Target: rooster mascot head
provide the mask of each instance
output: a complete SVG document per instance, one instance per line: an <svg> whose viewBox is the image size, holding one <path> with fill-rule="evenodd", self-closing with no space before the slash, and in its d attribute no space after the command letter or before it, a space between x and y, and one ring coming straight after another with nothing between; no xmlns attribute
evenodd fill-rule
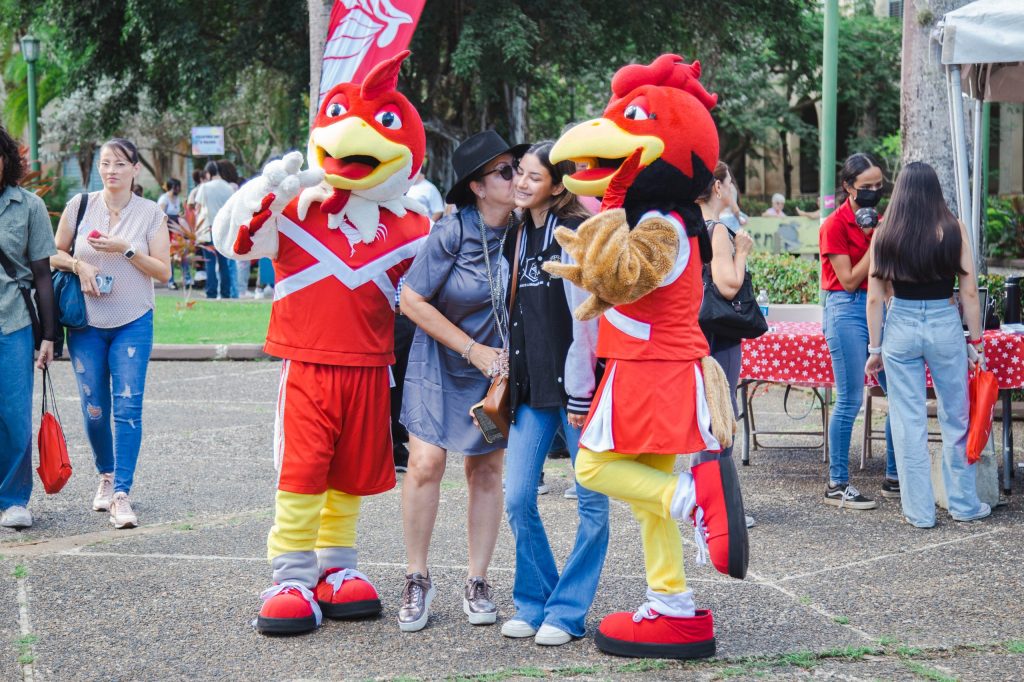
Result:
<svg viewBox="0 0 1024 682"><path fill-rule="evenodd" d="M565 186L575 194L602 197L616 181L627 184L623 205L632 226L646 210L677 211L684 217L689 235L700 235L704 227L700 212L693 200L708 186L719 155L719 137L709 110L717 103L717 95L709 94L698 81L701 71L699 62L686 63L678 55L668 54L659 57L649 65L629 65L620 69L612 79L612 96L602 117L581 123L565 133L551 150L550 158L553 163L570 159L587 167L564 179ZM639 154L639 170L632 178L616 178L625 161L635 153Z"/></svg>
<svg viewBox="0 0 1024 682"><path fill-rule="evenodd" d="M307 158L311 167L320 167L324 172L324 183L308 191L304 203L316 200L323 202L322 210L331 215L330 227L342 227L345 221L356 229L364 242L372 241L378 227L380 209L385 208L403 217L407 209L419 212L418 202L404 198L422 164L425 152L425 132L420 116L404 95L396 90L400 65L410 53L405 51L373 68L361 84L341 83L327 92L312 125Z"/></svg>

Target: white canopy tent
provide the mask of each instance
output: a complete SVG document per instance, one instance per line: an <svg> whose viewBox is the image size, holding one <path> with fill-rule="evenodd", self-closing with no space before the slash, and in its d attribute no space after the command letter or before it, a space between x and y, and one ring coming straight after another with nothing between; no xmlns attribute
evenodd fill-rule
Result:
<svg viewBox="0 0 1024 682"><path fill-rule="evenodd" d="M954 152L957 199L960 215L969 229L976 263L981 264L980 239L982 198L982 105L983 101L1024 102L1024 0L977 0L945 15L935 36L941 44L941 61L946 71L951 133ZM974 99L973 134L973 178L969 179L968 153L964 106L964 94Z"/></svg>

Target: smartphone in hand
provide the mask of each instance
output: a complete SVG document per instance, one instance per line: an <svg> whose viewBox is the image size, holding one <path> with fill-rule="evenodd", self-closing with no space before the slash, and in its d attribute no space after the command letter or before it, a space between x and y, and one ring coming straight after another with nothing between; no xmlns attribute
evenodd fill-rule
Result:
<svg viewBox="0 0 1024 682"><path fill-rule="evenodd" d="M96 275L95 279L99 293L102 294L109 294L112 290L113 276L109 275Z"/></svg>
<svg viewBox="0 0 1024 682"><path fill-rule="evenodd" d="M486 442L490 444L496 442L505 436L497 425L486 413L483 406L483 401L472 406L471 413L475 419L480 430Z"/></svg>

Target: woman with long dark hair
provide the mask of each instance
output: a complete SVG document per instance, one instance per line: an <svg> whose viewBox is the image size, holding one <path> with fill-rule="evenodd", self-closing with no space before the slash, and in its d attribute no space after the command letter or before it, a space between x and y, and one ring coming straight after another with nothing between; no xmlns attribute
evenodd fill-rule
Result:
<svg viewBox="0 0 1024 682"><path fill-rule="evenodd" d="M0 527L27 528L34 522L28 506L32 488L32 431L33 353L34 341L38 342L39 354L35 366L44 369L53 358L56 334L54 301L48 258L55 253L50 223L44 201L19 185L26 169L18 143L0 126L0 262L0 365L0 384L5 392L0 404ZM39 331L32 328L32 300L28 293L33 287L37 291ZM40 332L41 340L34 339L34 332Z"/></svg>
<svg viewBox="0 0 1024 682"><path fill-rule="evenodd" d="M877 504L849 483L849 453L853 424L863 400L864 388L864 364L867 358L868 334L866 314L868 251L875 228L858 224L856 214L861 209L874 209L882 197L884 179L881 169L864 153L855 153L845 160L840 176L841 186L847 197L835 212L828 216L820 228L821 282L825 294L823 328L831 358L836 387L836 402L829 421L829 480L824 496L825 504L859 510L876 508ZM899 497L900 487L893 451L888 417L886 423L886 471L881 492L884 497Z"/></svg>
<svg viewBox="0 0 1024 682"><path fill-rule="evenodd" d="M737 224L736 230L719 220L719 216L736 203L736 186L729 166L720 160L713 171L711 180L706 189L696 200L701 209L712 242L712 262L708 264L713 282L724 298L731 300L737 295L745 279L747 258L753 247L753 238ZM734 413L738 414L736 394L742 361L742 339L705 333L708 342L711 355L722 368L727 380ZM719 457L731 457L734 449L732 445L722 450ZM756 524L753 516L745 515L745 521L748 528Z"/></svg>
<svg viewBox="0 0 1024 682"><path fill-rule="evenodd" d="M516 615L502 625L502 635L515 638L534 637L537 645L560 645L585 634L585 616L594 598L609 539L607 496L577 486L579 524L574 545L560 576L537 505L537 482L553 440L560 427L564 430L570 456L575 462L579 437L595 388L597 321L577 322L571 313L589 294L541 269L544 263L568 258L553 234L558 226L576 229L590 214L561 182L564 175L576 172L575 162L565 161L556 166L549 161L552 140L530 146L516 168L515 203L522 210L523 234L518 254L518 282L516 299L510 314L510 401L513 411L506 463L506 509L516 546L516 567L513 593ZM509 239L506 251L508 261L515 259L515 240Z"/></svg>
<svg viewBox="0 0 1024 682"><path fill-rule="evenodd" d="M908 163L897 180L885 220L872 247L867 310L870 334L869 357L864 370L875 375L884 367L889 381L888 400L905 517L914 526L925 528L935 525L935 507L931 481L931 463L928 447L925 366L930 370L939 406L937 412L943 443L942 475L951 516L957 521L971 521L990 516L990 506L977 498L975 467L967 463L966 454L969 407L967 396L968 364L974 365L983 355L981 314L973 260L965 226L948 210L935 169L924 162ZM969 333L969 343L964 342L961 316L952 296L956 280ZM892 298L883 328L883 301Z"/></svg>

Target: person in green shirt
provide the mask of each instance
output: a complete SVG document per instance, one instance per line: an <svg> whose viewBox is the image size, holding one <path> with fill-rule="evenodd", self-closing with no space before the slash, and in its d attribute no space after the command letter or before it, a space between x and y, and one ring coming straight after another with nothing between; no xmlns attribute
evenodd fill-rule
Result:
<svg viewBox="0 0 1024 682"><path fill-rule="evenodd" d="M44 369L53 358L56 320L48 257L55 253L52 229L44 203L39 197L19 186L25 168L17 142L0 126L0 262L0 342L0 383L5 393L0 408L0 526L21 529L32 525L32 516L27 508L32 488L32 425L33 355L38 333L41 337L36 367ZM34 303L23 292L34 286L37 290L39 328L35 330L28 306Z"/></svg>

